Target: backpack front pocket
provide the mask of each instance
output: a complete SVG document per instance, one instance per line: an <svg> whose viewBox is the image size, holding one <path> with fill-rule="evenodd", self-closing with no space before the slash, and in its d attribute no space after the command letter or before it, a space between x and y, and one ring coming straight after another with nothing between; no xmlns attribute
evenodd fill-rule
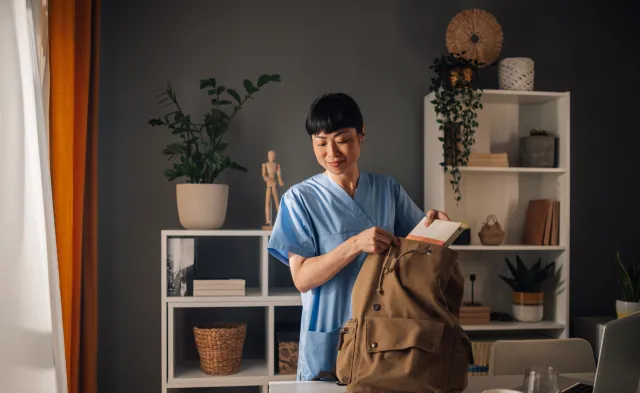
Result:
<svg viewBox="0 0 640 393"><path fill-rule="evenodd" d="M445 324L439 321L419 319L384 317L366 317L365 321L363 343L367 347L359 357L357 371L354 376L355 383L370 386L375 386L381 390L418 392L423 391L438 391L439 386L446 384L447 373L443 378L442 374L448 364L448 359L444 355L441 346L444 332Z"/></svg>
<svg viewBox="0 0 640 393"><path fill-rule="evenodd" d="M345 323L341 330L338 343L338 351L336 363L336 374L340 383L347 385L351 382L355 351L357 319L352 319Z"/></svg>

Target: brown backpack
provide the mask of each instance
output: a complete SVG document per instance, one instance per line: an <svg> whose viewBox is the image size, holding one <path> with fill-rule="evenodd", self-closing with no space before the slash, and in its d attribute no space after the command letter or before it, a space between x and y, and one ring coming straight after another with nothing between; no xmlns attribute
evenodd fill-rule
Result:
<svg viewBox="0 0 640 393"><path fill-rule="evenodd" d="M352 317L343 327L340 333L335 373L340 383L346 385L348 393L414 392L423 393L445 393L462 392L467 386L469 364L474 364L470 341L460 325L458 320L464 289L464 279L454 250L413 240L401 238L400 246L391 246L387 253L368 255L355 283L352 294Z"/></svg>

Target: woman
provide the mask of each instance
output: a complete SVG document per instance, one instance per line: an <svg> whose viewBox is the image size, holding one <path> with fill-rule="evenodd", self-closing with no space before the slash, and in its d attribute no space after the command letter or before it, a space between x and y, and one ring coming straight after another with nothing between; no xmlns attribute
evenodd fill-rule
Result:
<svg viewBox="0 0 640 393"><path fill-rule="evenodd" d="M320 97L311 106L305 126L311 138L316 159L325 171L291 187L282 197L268 246L269 252L290 267L294 284L302 294L302 311L297 380L316 380L321 374L334 371L340 327L351 317L351 292L359 271L368 253L385 252L392 242L396 244L414 228L425 215L410 198L403 188L392 177L360 172L358 165L361 146L365 137L362 114L356 102L346 94L336 93ZM445 213L429 210L426 226L436 219L450 220Z"/></svg>

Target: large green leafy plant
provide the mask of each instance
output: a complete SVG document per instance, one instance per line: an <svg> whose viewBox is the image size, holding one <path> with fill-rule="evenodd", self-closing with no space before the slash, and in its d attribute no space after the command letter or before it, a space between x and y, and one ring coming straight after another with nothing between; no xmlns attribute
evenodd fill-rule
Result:
<svg viewBox="0 0 640 393"><path fill-rule="evenodd" d="M483 91L475 86L474 75L483 64L475 60L465 58L463 53L451 53L435 58L430 68L435 72L435 76L431 79L430 91L434 94L434 99L430 101L438 117L439 129L443 131L443 136L439 138L443 145L443 161L440 163L445 172L450 172L452 178L450 182L456 195L456 203L461 200L460 184L461 176L459 167L467 165L471 148L475 142L474 136L476 127L478 127L477 116L477 110L483 108L481 101Z"/></svg>
<svg viewBox="0 0 640 393"><path fill-rule="evenodd" d="M620 269L620 284L624 301L631 302L640 302L640 266L637 267L633 261L630 267L625 267L621 260L619 252L616 252L616 262Z"/></svg>
<svg viewBox="0 0 640 393"><path fill-rule="evenodd" d="M165 170L164 174L170 181L180 178L185 178L187 183L202 184L212 184L224 170L231 169L246 172L246 168L232 160L225 152L227 145L223 140L233 118L249 99L253 98L263 87L272 82L280 82L280 75L274 74L262 74L255 83L247 79L242 82L245 90L242 94L235 90L222 85L218 85L215 78L201 79L200 84L200 90L206 90L210 98L211 107L204 113L202 123L195 122L190 115L184 112L170 83L163 92L159 94L159 103L167 107L171 107L171 111L160 117L150 119L148 123L152 126L164 126L169 128L172 134L180 139L167 145L162 151L171 160L175 160L172 167Z"/></svg>
<svg viewBox="0 0 640 393"><path fill-rule="evenodd" d="M505 282L512 288L514 292L533 293L537 293L542 292L542 286L544 282L555 274L555 262L552 262L542 267L542 263L541 258L529 269L523 262L520 257L516 255L516 261L517 267L507 258L505 258L508 267L511 273L512 279L503 275L499 275L501 279Z"/></svg>

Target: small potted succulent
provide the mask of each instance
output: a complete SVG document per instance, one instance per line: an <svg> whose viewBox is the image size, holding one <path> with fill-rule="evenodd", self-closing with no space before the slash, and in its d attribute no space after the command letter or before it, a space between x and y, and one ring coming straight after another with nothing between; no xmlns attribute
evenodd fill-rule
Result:
<svg viewBox="0 0 640 393"><path fill-rule="evenodd" d="M616 262L620 269L620 284L622 292L622 298L616 300L616 310L618 318L623 318L633 313L640 312L640 266L636 266L634 262L628 268L622 263L619 252L616 252Z"/></svg>
<svg viewBox="0 0 640 393"><path fill-rule="evenodd" d="M513 289L512 298L512 312L515 319L521 322L538 322L542 320L544 311L543 302L544 298L542 284L555 273L555 262L551 262L543 267L541 258L529 269L522 261L520 257L516 255L516 259L517 267L512 264L508 258L504 258L511 273L512 279L500 274L500 278L505 282Z"/></svg>
<svg viewBox="0 0 640 393"><path fill-rule="evenodd" d="M533 128L529 131L529 135L524 137L520 138L520 147L521 165L524 167L550 168L555 166L555 144L556 138L546 130Z"/></svg>

